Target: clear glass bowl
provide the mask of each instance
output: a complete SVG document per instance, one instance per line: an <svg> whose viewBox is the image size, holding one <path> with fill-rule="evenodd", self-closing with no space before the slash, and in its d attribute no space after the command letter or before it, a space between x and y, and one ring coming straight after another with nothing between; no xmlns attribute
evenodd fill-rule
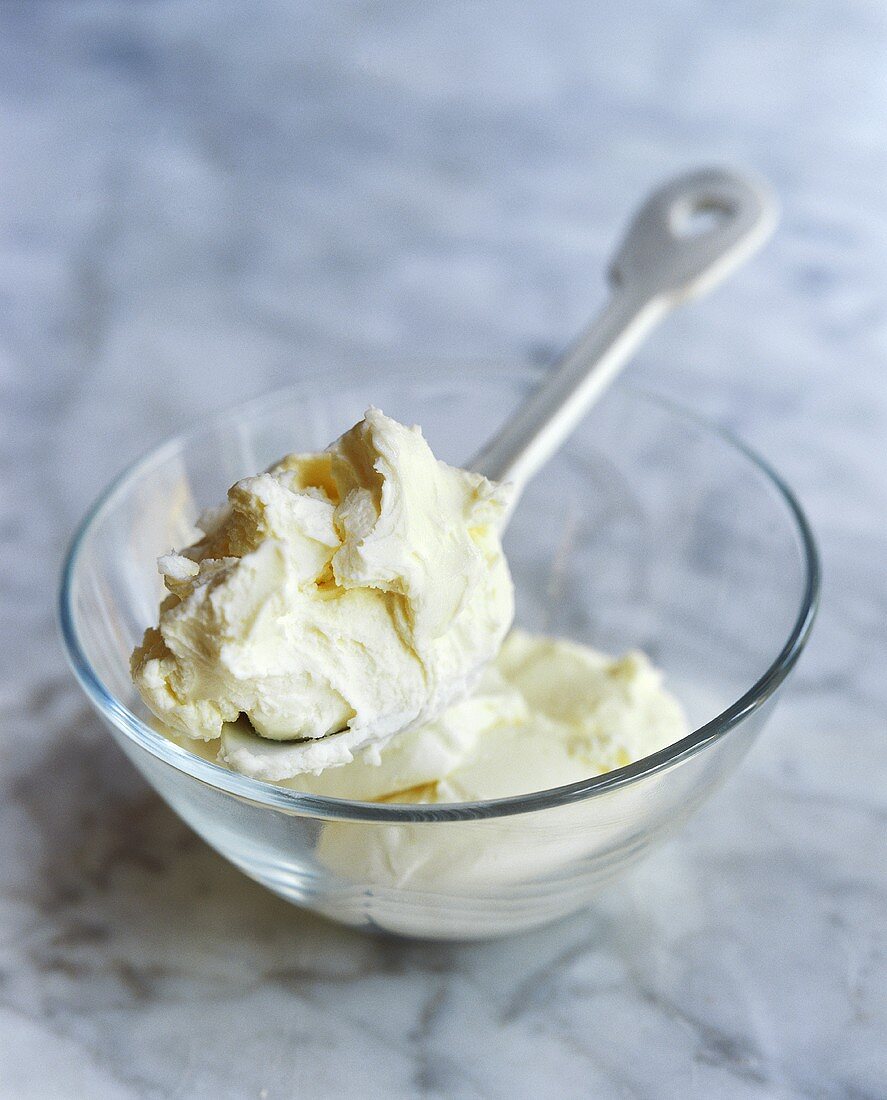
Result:
<svg viewBox="0 0 887 1100"><path fill-rule="evenodd" d="M682 822L737 765L761 727L809 635L818 594L818 560L808 525L791 494L774 473L739 444L669 403L623 386L611 392L527 491L507 533L506 547L517 589L517 622L526 629L569 637L613 653L639 646L666 672L666 684L684 703L694 732L676 744L630 766L565 787L508 799L438 806L371 804L310 796L238 775L179 746L155 730L130 681L128 660L146 625L155 623L161 588L154 559L188 540L198 511L223 499L227 486L290 451L321 449L374 404L400 420L421 424L436 454L462 464L529 391L537 376L532 370L417 368L305 372L297 385L214 418L195 431L164 444L125 473L97 502L74 540L62 577L61 624L73 671L116 740L153 787L206 841L250 876L291 901L351 925L431 938L484 938L533 927L569 914Z"/></svg>

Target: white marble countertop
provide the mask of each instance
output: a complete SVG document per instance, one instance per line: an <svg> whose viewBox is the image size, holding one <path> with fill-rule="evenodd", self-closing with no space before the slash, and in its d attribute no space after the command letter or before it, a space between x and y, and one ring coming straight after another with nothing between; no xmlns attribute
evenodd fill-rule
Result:
<svg viewBox="0 0 887 1100"><path fill-rule="evenodd" d="M94 1L0 7L0 592L0 1094L4 1097L584 1097L872 1098L887 1095L885 819L887 603L887 15L879 0L746 3L575 2L462 4L124 3ZM91 498L134 455L205 411L288 381L304 362L414 355L541 359L567 339L603 295L599 272L620 220L650 183L685 166L726 158L768 174L784 199L784 227L769 249L725 288L657 333L636 367L639 377L732 427L773 461L804 501L822 544L825 604L813 641L774 720L733 781L672 841L583 915L551 929L482 947L374 941L300 913L241 876L193 836L142 783L99 725L66 670L54 626L54 587L66 539Z"/></svg>

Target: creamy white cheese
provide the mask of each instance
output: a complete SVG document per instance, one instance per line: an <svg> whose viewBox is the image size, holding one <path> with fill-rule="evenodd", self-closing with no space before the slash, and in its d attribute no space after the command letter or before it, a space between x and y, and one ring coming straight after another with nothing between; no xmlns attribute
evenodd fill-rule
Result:
<svg viewBox="0 0 887 1100"><path fill-rule="evenodd" d="M278 780L351 762L355 751L380 746L401 730L433 719L472 688L484 666L494 657L513 618L513 589L499 538L507 492L479 475L436 461L418 428L407 428L372 408L365 418L322 454L288 456L265 473L239 481L229 492L227 505L201 521L204 537L178 554L165 554L158 564L170 594L162 603L158 627L148 629L132 658L133 679L148 708L173 732L211 742L223 735L219 757L231 767L262 779Z"/></svg>
<svg viewBox="0 0 887 1100"><path fill-rule="evenodd" d="M475 693L449 709L434 722L402 735L382 751L378 767L359 759L342 768L292 780L286 785L308 793L360 800L431 805L517 796L581 781L638 760L684 737L689 730L681 706L663 687L662 674L638 651L613 658L574 643L514 631L509 635L496 662L485 673ZM583 801L554 810L481 821L394 823L328 821L319 829L316 860L357 889L406 886L435 892L467 892L518 879L552 875L596 849L604 830L617 827L589 801ZM373 914L380 924L396 928L396 913L387 912L380 894Z"/></svg>
<svg viewBox="0 0 887 1100"><path fill-rule="evenodd" d="M435 804L503 798L569 784L622 767L680 739L688 729L679 703L663 688L663 676L640 651L614 658L570 641L537 636L515 629L509 634L495 662L484 673L476 690L467 698L451 706L438 719L406 733L385 748L377 765L360 758L344 767L315 776L298 776L285 785L309 793L356 800Z"/></svg>

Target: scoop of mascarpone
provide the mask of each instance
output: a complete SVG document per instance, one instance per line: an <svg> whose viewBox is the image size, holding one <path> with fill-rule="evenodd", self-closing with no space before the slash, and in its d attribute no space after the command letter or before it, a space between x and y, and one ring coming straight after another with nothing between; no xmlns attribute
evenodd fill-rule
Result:
<svg viewBox="0 0 887 1100"><path fill-rule="evenodd" d="M664 688L662 675L640 651L613 657L579 644L513 630L472 695L449 708L434 721L402 735L383 750L377 767L359 759L345 767L288 781L287 786L311 794L368 801L430 805L513 797L575 783L635 762L686 736L688 723L679 702ZM439 933L435 905L417 906L404 918L403 906L387 904L386 888L410 888L464 898L469 914L478 889L511 888L515 881L537 882L556 876L583 859L600 859L603 838L631 828L632 814L624 809L635 797L640 818L651 792L645 787L623 792L615 818L607 801L582 800L537 814L522 814L489 820L378 823L340 820L325 821L317 837L315 857L322 867L338 876L353 894L357 920L370 915L380 927L408 931L421 919L429 935Z"/></svg>
<svg viewBox="0 0 887 1100"><path fill-rule="evenodd" d="M220 756L232 768L273 781L350 762L356 750L380 745L404 729L430 720L467 693L498 650L513 617L513 589L499 537L507 499L505 490L479 475L438 462L421 433L370 409L359 423L322 454L289 455L266 472L234 484L223 507L199 522L204 537L181 552L163 555L158 563L169 593L161 606L158 626L147 630L131 661L133 679L146 705L171 730L203 741L215 740L238 719L240 733L223 740Z"/></svg>
<svg viewBox="0 0 887 1100"><path fill-rule="evenodd" d="M316 776L298 776L286 785L307 793L355 800L433 804L506 798L569 784L626 766L682 738L689 730L681 705L664 687L662 674L643 653L633 650L616 658L575 642L535 635L514 628L472 694L452 706L433 721L404 734L384 750L377 764L358 759L345 767Z"/></svg>

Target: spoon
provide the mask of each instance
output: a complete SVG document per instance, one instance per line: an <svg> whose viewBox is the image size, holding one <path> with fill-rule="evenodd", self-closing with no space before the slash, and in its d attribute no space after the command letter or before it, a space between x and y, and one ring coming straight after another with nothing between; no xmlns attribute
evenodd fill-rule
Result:
<svg viewBox="0 0 887 1100"><path fill-rule="evenodd" d="M649 332L677 306L714 288L768 240L778 221L778 207L771 189L763 182L728 168L711 168L685 174L653 191L636 213L609 266L610 298L600 314L553 366L543 382L467 466L491 479L513 483L512 510L527 483L559 448L614 379Z"/></svg>
<svg viewBox="0 0 887 1100"><path fill-rule="evenodd" d="M510 482L514 487L509 516L527 483L557 451L655 325L679 305L713 288L765 243L775 227L778 214L776 200L767 184L733 170L715 167L683 175L654 191L636 213L608 268L612 295L600 314L552 368L547 377L467 466L495 481ZM345 730L302 741L274 742L260 737L241 721L222 732L223 754L233 766L236 757L249 757L249 773L269 778L281 778L311 769L311 747L334 737L348 741L356 731ZM365 733L351 747L362 750L372 740Z"/></svg>

